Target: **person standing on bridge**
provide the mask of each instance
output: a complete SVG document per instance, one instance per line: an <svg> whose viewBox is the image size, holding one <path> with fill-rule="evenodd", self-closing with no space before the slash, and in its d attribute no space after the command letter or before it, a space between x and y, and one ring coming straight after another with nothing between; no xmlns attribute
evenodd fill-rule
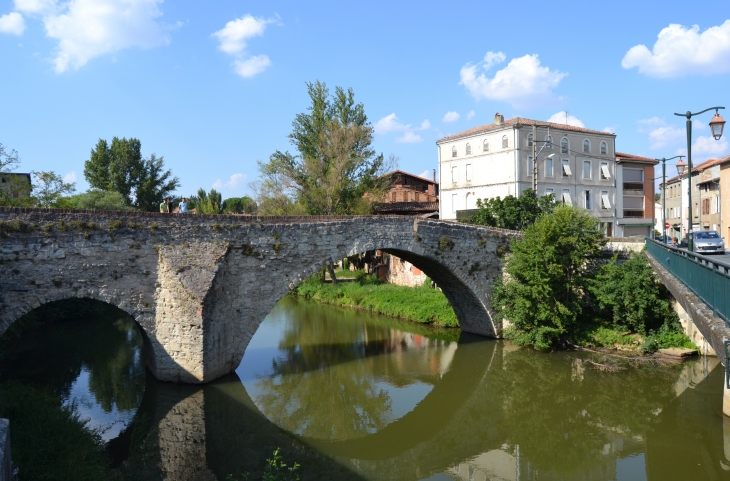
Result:
<svg viewBox="0 0 730 481"><path fill-rule="evenodd" d="M678 239L677 237L673 237L672 240L672 247L678 248L679 246Z"/></svg>
<svg viewBox="0 0 730 481"><path fill-rule="evenodd" d="M170 199L166 197L161 204L160 202L160 213L167 213L169 214L171 212L170 207Z"/></svg>
<svg viewBox="0 0 730 481"><path fill-rule="evenodd" d="M188 212L187 209L188 204L186 198L182 198L180 203L179 204L179 213L181 214L185 214Z"/></svg>

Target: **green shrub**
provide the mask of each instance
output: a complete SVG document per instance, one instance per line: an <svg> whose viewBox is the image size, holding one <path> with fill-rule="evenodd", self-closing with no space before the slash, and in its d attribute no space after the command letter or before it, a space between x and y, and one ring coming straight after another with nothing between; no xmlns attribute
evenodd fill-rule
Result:
<svg viewBox="0 0 730 481"><path fill-rule="evenodd" d="M454 245L454 243L450 238L446 236L442 236L439 241L438 246L439 250L453 249Z"/></svg>

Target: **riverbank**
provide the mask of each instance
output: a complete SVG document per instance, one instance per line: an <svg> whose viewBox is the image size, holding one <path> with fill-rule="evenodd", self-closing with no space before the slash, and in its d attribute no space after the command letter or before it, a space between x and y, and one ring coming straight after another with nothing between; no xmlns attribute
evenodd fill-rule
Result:
<svg viewBox="0 0 730 481"><path fill-rule="evenodd" d="M361 309L384 315L421 323L445 327L459 327L455 313L444 295L440 290L427 287L407 287L383 283L377 279L362 272L357 272L355 281L334 284L323 282L318 275L313 276L302 283L294 290L295 294L323 303L337 306Z"/></svg>

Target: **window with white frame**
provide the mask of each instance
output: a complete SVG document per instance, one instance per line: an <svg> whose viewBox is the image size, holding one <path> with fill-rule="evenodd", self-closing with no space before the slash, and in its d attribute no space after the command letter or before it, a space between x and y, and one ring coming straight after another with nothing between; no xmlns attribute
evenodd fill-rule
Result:
<svg viewBox="0 0 730 481"><path fill-rule="evenodd" d="M471 164L467 164L466 167L466 176L465 180L468 182L471 182L472 178L472 166Z"/></svg>
<svg viewBox="0 0 730 481"><path fill-rule="evenodd" d="M609 167L607 162L601 162L600 167L601 173L600 177L603 181L604 180L610 179L610 174Z"/></svg>
<svg viewBox="0 0 730 481"><path fill-rule="evenodd" d="M546 196L549 195L553 195L554 197L554 189L550 188L546 188L545 191L544 195Z"/></svg>
<svg viewBox="0 0 730 481"><path fill-rule="evenodd" d="M546 135L544 141L545 139L545 148L552 149L554 145L553 142L553 137L550 135Z"/></svg>
<svg viewBox="0 0 730 481"><path fill-rule="evenodd" d="M583 141L582 148L584 153L590 153L591 149L590 147L591 147L589 139L584 139Z"/></svg>
<svg viewBox="0 0 730 481"><path fill-rule="evenodd" d="M508 148L508 139L507 135L504 135L502 138L502 148Z"/></svg>
<svg viewBox="0 0 730 481"><path fill-rule="evenodd" d="M611 205L609 197L608 191L602 191L601 194L601 199L602 209L606 210L611 208Z"/></svg>
<svg viewBox="0 0 730 481"><path fill-rule="evenodd" d="M531 132L527 137L527 145L528 147L532 147L533 145L533 135Z"/></svg>
<svg viewBox="0 0 730 481"><path fill-rule="evenodd" d="M563 189L562 194L562 201L566 204L572 204L572 201L569 189Z"/></svg>
<svg viewBox="0 0 730 481"><path fill-rule="evenodd" d="M488 152L489 150L489 142L486 138L483 142L483 150L484 152Z"/></svg>
<svg viewBox="0 0 730 481"><path fill-rule="evenodd" d="M452 149L452 158L455 157L457 157L457 150L456 146L453 146Z"/></svg>
<svg viewBox="0 0 730 481"><path fill-rule="evenodd" d="M570 150L569 140L566 138L562 138L561 141L561 153L564 154L568 154Z"/></svg>
<svg viewBox="0 0 730 481"><path fill-rule="evenodd" d="M585 190L584 193L584 206L586 210L591 210L591 194L590 190Z"/></svg>
<svg viewBox="0 0 730 481"><path fill-rule="evenodd" d="M452 210L451 208L452 213L456 212L456 210L458 199L458 194L454 194L456 193L452 194Z"/></svg>
<svg viewBox="0 0 730 481"><path fill-rule="evenodd" d="M572 175L572 174L569 163L569 159L562 159L562 176L564 177L568 177Z"/></svg>
<svg viewBox="0 0 730 481"><path fill-rule="evenodd" d="M591 179L592 175L591 161L589 160L584 160L583 163L583 179Z"/></svg>
<svg viewBox="0 0 730 481"><path fill-rule="evenodd" d="M471 146L468 142L466 145L466 155L471 155Z"/></svg>
<svg viewBox="0 0 730 481"><path fill-rule="evenodd" d="M607 144L604 140L600 145L600 154L603 155L607 155L608 151L607 146Z"/></svg>
<svg viewBox="0 0 730 481"><path fill-rule="evenodd" d="M553 177L554 173L553 164L553 158L546 158L544 161L544 176L547 177Z"/></svg>
<svg viewBox="0 0 730 481"><path fill-rule="evenodd" d="M452 183L457 183L458 181L458 168L457 166L453 166L452 169Z"/></svg>

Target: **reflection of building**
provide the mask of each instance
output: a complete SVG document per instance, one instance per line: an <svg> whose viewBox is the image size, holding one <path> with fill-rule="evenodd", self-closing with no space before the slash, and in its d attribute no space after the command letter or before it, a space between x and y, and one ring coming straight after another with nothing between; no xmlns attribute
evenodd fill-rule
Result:
<svg viewBox="0 0 730 481"><path fill-rule="evenodd" d="M389 185L384 197L373 202L373 207L376 214L415 215L426 217L436 217L438 209L438 195L439 184L433 180L428 179L402 171L397 170L384 175L388 179Z"/></svg>

